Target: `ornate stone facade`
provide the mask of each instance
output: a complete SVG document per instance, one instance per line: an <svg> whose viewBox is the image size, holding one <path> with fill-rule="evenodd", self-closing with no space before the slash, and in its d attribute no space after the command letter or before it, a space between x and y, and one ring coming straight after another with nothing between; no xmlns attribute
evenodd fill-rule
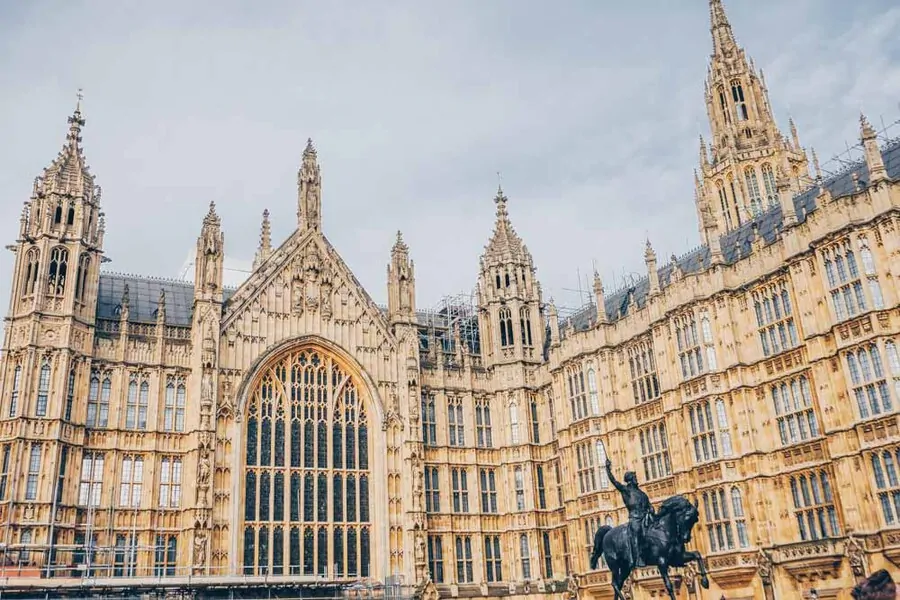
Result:
<svg viewBox="0 0 900 600"><path fill-rule="evenodd" d="M607 569L588 570L590 540L598 525L620 523L626 517L602 469L607 453L617 469L633 468L655 503L677 492L697 500L702 515L692 544L708 558L713 598L797 598L815 588L819 597L842 597L858 578L900 562L900 356L900 288L896 264L900 264L900 144L880 146L873 128L861 119L864 160L832 178L810 173L794 126L788 141L775 125L764 79L735 41L719 0L710 0L714 49L707 88L713 148L703 147L696 202L704 247L661 265L648 241L646 279L609 295L595 277L595 302L565 320L543 299L532 256L512 225L504 192L496 192L496 228L481 260L476 310L417 311L412 254L399 233L389 259L387 308L377 307L321 232L322 176L310 140L298 172L297 230L274 249L266 210L253 272L237 290L222 287L225 238L213 204L199 229L194 283L101 273L104 225L99 192L81 148L82 113L76 108L63 151L39 177L21 218L0 372L0 530L9 590L93 586L168 588L213 585L310 585L315 582L400 581L422 597L551 595L583 599L612 597ZM627 587L627 598L646 599L662 590L654 569L640 569ZM673 577L682 598L701 598L693 568Z"/></svg>

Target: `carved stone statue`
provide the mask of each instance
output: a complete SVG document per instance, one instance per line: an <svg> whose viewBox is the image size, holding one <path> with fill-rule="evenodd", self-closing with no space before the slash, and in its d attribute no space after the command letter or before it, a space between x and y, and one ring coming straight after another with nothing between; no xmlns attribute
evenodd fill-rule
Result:
<svg viewBox="0 0 900 600"><path fill-rule="evenodd" d="M196 532L194 537L193 558L193 562L195 566L202 566L206 564L207 540L207 534L201 530Z"/></svg>
<svg viewBox="0 0 900 600"><path fill-rule="evenodd" d="M209 488L211 473L211 466L209 458L206 454L202 454L199 461L198 468L198 487L204 490Z"/></svg>
<svg viewBox="0 0 900 600"><path fill-rule="evenodd" d="M860 540L850 533L845 543L845 554L848 559L849 566L855 577L859 578L865 576L866 572L866 556L864 547Z"/></svg>
<svg viewBox="0 0 900 600"><path fill-rule="evenodd" d="M201 398L202 402L212 405L214 393L213 395L212 375L209 371L205 371L202 378L201 385Z"/></svg>
<svg viewBox="0 0 900 600"><path fill-rule="evenodd" d="M425 562L425 541L423 536L420 531L416 533L415 550L415 556L417 562Z"/></svg>

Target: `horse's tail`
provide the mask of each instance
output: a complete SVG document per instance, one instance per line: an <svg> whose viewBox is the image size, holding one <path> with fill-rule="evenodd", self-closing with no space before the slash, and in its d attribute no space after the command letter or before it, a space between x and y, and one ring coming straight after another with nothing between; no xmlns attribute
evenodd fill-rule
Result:
<svg viewBox="0 0 900 600"><path fill-rule="evenodd" d="M602 543L607 533L612 530L612 527L605 525L597 529L593 542L593 549L590 558L590 569L592 570L596 569L602 554Z"/></svg>

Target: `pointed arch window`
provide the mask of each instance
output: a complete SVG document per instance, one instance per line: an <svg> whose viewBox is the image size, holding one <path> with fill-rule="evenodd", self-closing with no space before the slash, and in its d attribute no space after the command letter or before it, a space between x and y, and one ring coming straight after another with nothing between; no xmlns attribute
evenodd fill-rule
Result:
<svg viewBox="0 0 900 600"><path fill-rule="evenodd" d="M125 428L142 430L146 429L149 398L149 385L147 381L135 374L131 374L129 382L127 397Z"/></svg>
<svg viewBox="0 0 900 600"><path fill-rule="evenodd" d="M718 196L720 201L720 207L726 222L725 224L727 230L731 230L733 226L731 213L728 206L729 205L726 188L723 181L721 180L716 183Z"/></svg>
<svg viewBox="0 0 900 600"><path fill-rule="evenodd" d="M522 466L516 466L514 469L514 481L516 504L517 511L524 511L526 507L525 503L524 484L524 476Z"/></svg>
<svg viewBox="0 0 900 600"><path fill-rule="evenodd" d="M184 431L184 427L186 396L185 380L181 377L169 376L166 387L165 398L163 431Z"/></svg>
<svg viewBox="0 0 900 600"><path fill-rule="evenodd" d="M44 417L47 415L51 368L49 363L49 359L45 357L42 360L39 377L37 396L35 410L35 416L40 417Z"/></svg>
<svg viewBox="0 0 900 600"><path fill-rule="evenodd" d="M766 206L771 207L777 204L778 198L775 178L772 166L768 163L764 163L761 168L766 197Z"/></svg>
<svg viewBox="0 0 900 600"><path fill-rule="evenodd" d="M513 444L519 444L519 421L518 408L517 404L514 402L509 405L509 411L511 442Z"/></svg>
<svg viewBox="0 0 900 600"><path fill-rule="evenodd" d="M22 369L21 365L17 365L14 370L10 396L10 401L8 411L8 416L13 417L17 415L21 380Z"/></svg>
<svg viewBox="0 0 900 600"><path fill-rule="evenodd" d="M588 388L592 413L594 415L600 415L600 411L599 396L596 378L596 373L594 367L589 367L587 372Z"/></svg>
<svg viewBox="0 0 900 600"><path fill-rule="evenodd" d="M725 124L730 124L731 120L730 115L728 108L727 97L724 87L720 86L718 89L718 95L720 108Z"/></svg>
<svg viewBox="0 0 900 600"><path fill-rule="evenodd" d="M110 394L111 392L111 381L108 375L105 375L102 380L102 385L99 372L95 370L91 374L88 397L86 421L86 427L107 427L108 419Z"/></svg>
<svg viewBox="0 0 900 600"><path fill-rule="evenodd" d="M51 252L48 273L48 295L53 296L62 296L65 290L68 256L68 250L62 247L56 247Z"/></svg>
<svg viewBox="0 0 900 600"><path fill-rule="evenodd" d="M71 226L74 224L75 216L75 209L73 205L70 205L68 209L66 222L67 226Z"/></svg>
<svg viewBox="0 0 900 600"><path fill-rule="evenodd" d="M317 350L307 348L288 353L263 371L247 401L246 436L247 442L245 468L243 565L245 574L314 574L342 579L368 576L370 559L370 450L367 411L356 382L335 359Z"/></svg>
<svg viewBox="0 0 900 600"><path fill-rule="evenodd" d="M733 176L729 175L727 179L731 194L734 217L735 217L738 226L742 225L741 208L739 202L738 194Z"/></svg>
<svg viewBox="0 0 900 600"><path fill-rule="evenodd" d="M57 203L54 213L54 225L58 225L61 224L63 211L61 203Z"/></svg>
<svg viewBox="0 0 900 600"><path fill-rule="evenodd" d="M514 343L513 332L513 324L511 312L508 307L502 307L499 311L501 346L503 348L511 347Z"/></svg>
<svg viewBox="0 0 900 600"><path fill-rule="evenodd" d="M522 574L522 579L526 581L532 579L531 566L530 547L527 533L520 534L519 546Z"/></svg>
<svg viewBox="0 0 900 600"><path fill-rule="evenodd" d="M26 253L25 266L25 274L23 282L23 296L32 296L35 292L37 285L38 277L40 269L40 254L38 248L32 248Z"/></svg>
<svg viewBox="0 0 900 600"><path fill-rule="evenodd" d="M531 426L531 442L535 444L540 444L540 423L538 413L537 396L532 396L529 403Z"/></svg>
<svg viewBox="0 0 900 600"><path fill-rule="evenodd" d="M66 391L66 400L64 416L65 420L70 421L72 417L72 413L74 401L76 378L76 369L74 365L69 369Z"/></svg>
<svg viewBox="0 0 900 600"><path fill-rule="evenodd" d="M745 169L745 180L750 202L750 208L751 214L755 217L762 213L763 208L759 185L755 169L752 166Z"/></svg>
<svg viewBox="0 0 900 600"><path fill-rule="evenodd" d="M522 307L520 310L520 319L521 335L523 342L523 346L528 347L532 347L532 333L529 307Z"/></svg>
<svg viewBox="0 0 900 600"><path fill-rule="evenodd" d="M742 85L737 79L731 82L732 95L735 105L735 110L738 123L748 120L748 111L744 96L744 93Z"/></svg>
<svg viewBox="0 0 900 600"><path fill-rule="evenodd" d="M75 300L79 302L84 302L85 298L85 292L88 274L90 267L90 257L83 254L79 260L79 264L76 275L76 283Z"/></svg>
<svg viewBox="0 0 900 600"><path fill-rule="evenodd" d="M492 447L492 440L491 417L490 406L487 400L482 398L475 401L476 433L476 446L483 448L488 448Z"/></svg>

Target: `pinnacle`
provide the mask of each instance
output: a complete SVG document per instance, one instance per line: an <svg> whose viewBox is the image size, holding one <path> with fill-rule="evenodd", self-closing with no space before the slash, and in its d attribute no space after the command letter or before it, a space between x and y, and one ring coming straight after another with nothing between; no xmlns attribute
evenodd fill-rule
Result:
<svg viewBox="0 0 900 600"><path fill-rule="evenodd" d="M861 112L860 115L861 137L863 139L872 139L876 137L876 133L874 129L871 125L866 116Z"/></svg>
<svg viewBox="0 0 900 600"><path fill-rule="evenodd" d="M312 139L308 138L306 146L304 152L304 158L311 156L316 157L316 150Z"/></svg>
<svg viewBox="0 0 900 600"><path fill-rule="evenodd" d="M396 235L396 239L394 244L392 248L392 253L403 252L408 252L408 247L404 241L400 230L398 230Z"/></svg>
<svg viewBox="0 0 900 600"><path fill-rule="evenodd" d="M494 232L486 249L486 254L495 256L528 258L528 251L515 231L509 219L507 208L508 199L499 185L494 201L497 206Z"/></svg>
<svg viewBox="0 0 900 600"><path fill-rule="evenodd" d="M656 255L654 250L648 237L646 241L645 256L645 260L647 261L656 260Z"/></svg>
<svg viewBox="0 0 900 600"><path fill-rule="evenodd" d="M715 55L720 55L724 49L736 46L735 39L721 0L710 0L710 21Z"/></svg>

